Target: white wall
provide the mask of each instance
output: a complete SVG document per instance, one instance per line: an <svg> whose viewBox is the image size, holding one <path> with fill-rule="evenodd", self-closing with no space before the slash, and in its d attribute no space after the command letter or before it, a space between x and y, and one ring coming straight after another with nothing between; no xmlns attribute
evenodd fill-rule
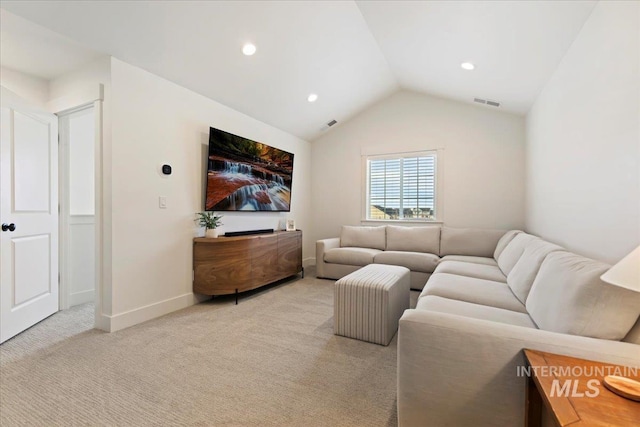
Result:
<svg viewBox="0 0 640 427"><path fill-rule="evenodd" d="M310 232L310 147L307 142L254 119L152 74L113 58L111 65L113 102L112 109L112 210L113 232L112 236L113 306L112 329L117 329L193 304L192 283L192 238L200 232L193 222L195 212L203 210L204 184L209 127L215 127L292 152L295 156L291 213L225 213L223 231L278 227L286 217L295 218L297 227L305 232L303 257L309 257L313 242ZM158 169L164 162L173 166L173 174L166 178ZM167 209L159 209L158 196L167 197Z"/></svg>
<svg viewBox="0 0 640 427"><path fill-rule="evenodd" d="M94 155L95 127L94 108L89 108L76 113L69 117L69 206L71 215L95 215L95 178Z"/></svg>
<svg viewBox="0 0 640 427"><path fill-rule="evenodd" d="M49 100L49 81L4 67L0 67L0 84L22 98L41 108L45 109L47 101Z"/></svg>
<svg viewBox="0 0 640 427"><path fill-rule="evenodd" d="M110 64L111 58L108 56L103 56L73 71L60 76L50 81L49 86L49 100L53 101L59 98L67 98L74 95L88 85L93 85L98 83L104 84L107 89L110 84Z"/></svg>
<svg viewBox="0 0 640 427"><path fill-rule="evenodd" d="M640 243L640 12L639 2L599 2L556 71L537 99L527 117L527 211L526 226L529 231L584 255L610 262L616 262Z"/></svg>
<svg viewBox="0 0 640 427"><path fill-rule="evenodd" d="M312 143L312 218L314 226L313 240L338 236L341 225L357 225L361 223L361 208L363 187L361 154L443 149L443 155L438 161L438 166L444 168L443 218L445 225L455 227L520 228L524 227L524 118L519 116L407 91L401 91L371 107Z"/></svg>

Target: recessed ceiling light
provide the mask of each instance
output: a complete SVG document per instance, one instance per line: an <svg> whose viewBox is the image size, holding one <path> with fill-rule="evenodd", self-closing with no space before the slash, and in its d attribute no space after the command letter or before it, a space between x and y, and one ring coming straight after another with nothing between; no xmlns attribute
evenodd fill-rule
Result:
<svg viewBox="0 0 640 427"><path fill-rule="evenodd" d="M318 95L314 93L310 94L307 99L308 101L308 102L312 103L316 101L318 99Z"/></svg>
<svg viewBox="0 0 640 427"><path fill-rule="evenodd" d="M248 43L243 46L242 51L244 55L249 56L253 55L256 51L256 47L255 45L251 43Z"/></svg>
<svg viewBox="0 0 640 427"><path fill-rule="evenodd" d="M461 68L463 68L465 70L474 70L475 67L473 63L469 62L464 62L462 63L461 64Z"/></svg>

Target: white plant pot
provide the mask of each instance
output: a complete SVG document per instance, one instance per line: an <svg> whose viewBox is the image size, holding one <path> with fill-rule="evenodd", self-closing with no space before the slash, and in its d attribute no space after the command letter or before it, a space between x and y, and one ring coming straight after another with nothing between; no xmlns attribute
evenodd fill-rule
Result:
<svg viewBox="0 0 640 427"><path fill-rule="evenodd" d="M217 229L206 229L205 233L205 237L208 238L217 238L219 234Z"/></svg>

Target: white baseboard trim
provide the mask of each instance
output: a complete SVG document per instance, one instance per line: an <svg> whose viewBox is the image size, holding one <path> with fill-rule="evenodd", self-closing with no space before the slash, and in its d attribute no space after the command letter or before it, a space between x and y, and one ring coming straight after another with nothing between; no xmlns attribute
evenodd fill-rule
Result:
<svg viewBox="0 0 640 427"><path fill-rule="evenodd" d="M113 332L127 328L146 321L151 320L164 315L193 305L199 302L196 295L192 293L188 293L182 295L135 309L126 312L104 317L108 318L109 325L107 331Z"/></svg>
<svg viewBox="0 0 640 427"><path fill-rule="evenodd" d="M100 330L104 331L109 332L110 324L110 317L106 315L100 314L96 314L94 326L94 328Z"/></svg>
<svg viewBox="0 0 640 427"><path fill-rule="evenodd" d="M316 262L316 261L315 257L311 257L303 259L303 266L304 268L312 266L315 266Z"/></svg>
<svg viewBox="0 0 640 427"><path fill-rule="evenodd" d="M94 301L95 295L95 289L88 290L74 293L69 296L69 306L71 307L82 304Z"/></svg>

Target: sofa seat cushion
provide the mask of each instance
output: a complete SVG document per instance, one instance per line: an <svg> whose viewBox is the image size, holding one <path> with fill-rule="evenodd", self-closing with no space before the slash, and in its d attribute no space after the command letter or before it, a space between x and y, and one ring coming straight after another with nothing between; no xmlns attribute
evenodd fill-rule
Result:
<svg viewBox="0 0 640 427"><path fill-rule="evenodd" d="M430 278L419 296L421 298L432 295L466 302L498 308L517 312L526 313L526 308L513 294L507 284L499 282L456 275L445 273L435 273Z"/></svg>
<svg viewBox="0 0 640 427"><path fill-rule="evenodd" d="M497 266L497 263L494 258L473 256L459 255L447 255L442 257L441 261L458 261L479 264L492 265Z"/></svg>
<svg viewBox="0 0 640 427"><path fill-rule="evenodd" d="M402 266L416 272L433 273L437 266L440 259L437 255L427 253L396 251L386 251L375 254L373 263Z"/></svg>
<svg viewBox="0 0 640 427"><path fill-rule="evenodd" d="M376 249L362 248L347 247L343 248L334 248L325 252L324 261L328 263L362 266L373 264L374 256L382 252L382 251Z"/></svg>
<svg viewBox="0 0 640 427"><path fill-rule="evenodd" d="M507 279L497 265L493 265L477 264L459 261L444 260L446 261L441 261L435 271L435 273L446 273L500 282L506 283Z"/></svg>
<svg viewBox="0 0 640 427"><path fill-rule="evenodd" d="M440 245L440 232L441 228L438 226L416 227L394 226L389 225L386 229L386 251L401 251L416 252L438 254Z"/></svg>
<svg viewBox="0 0 640 427"><path fill-rule="evenodd" d="M472 318L502 323L529 328L536 328L535 324L527 314L498 308L461 301L431 295L419 299L416 308L418 310L426 310L462 316Z"/></svg>
<svg viewBox="0 0 640 427"><path fill-rule="evenodd" d="M551 252L544 260L536 277L526 302L526 307L532 318L541 329L562 333L602 339L617 340L623 339L634 325L640 314L640 293L605 283L599 277L609 269L609 265L564 251Z"/></svg>

